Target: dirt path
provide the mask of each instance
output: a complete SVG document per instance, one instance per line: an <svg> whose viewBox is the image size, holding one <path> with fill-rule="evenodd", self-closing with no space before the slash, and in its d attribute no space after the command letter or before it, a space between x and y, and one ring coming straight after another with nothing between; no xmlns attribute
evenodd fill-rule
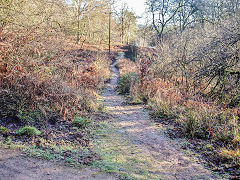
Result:
<svg viewBox="0 0 240 180"><path fill-rule="evenodd" d="M128 150L132 155L124 160L125 162L129 161L134 157L136 162L140 161L144 161L144 156L147 157L147 167L145 162L141 164L147 168L147 175L141 177L152 179L215 179L211 172L206 169L195 161L182 153L179 148L154 126L149 119L149 115L142 105L137 105L133 106L129 105L124 105L124 100L122 96L116 95L115 89L116 87L119 75L119 71L116 67L117 61L111 65L112 74L112 78L107 88L103 94L103 102L107 109L108 113L112 115L113 119L110 123L119 133L114 135L114 133L109 131L106 133L110 134L107 141L114 141L114 136L118 139L120 135L123 138L127 138L129 142L121 153ZM118 58L119 60L125 55L121 53ZM119 147L124 146L119 143ZM134 146L134 150L130 148ZM137 166L134 168L142 168ZM118 148L114 149L118 151ZM137 177L136 173L134 177Z"/></svg>
<svg viewBox="0 0 240 180"><path fill-rule="evenodd" d="M53 162L36 159L27 157L18 151L8 150L4 149L0 149L0 180L112 180L116 178L103 174L102 174L95 170L85 169L75 169L70 167L62 166Z"/></svg>

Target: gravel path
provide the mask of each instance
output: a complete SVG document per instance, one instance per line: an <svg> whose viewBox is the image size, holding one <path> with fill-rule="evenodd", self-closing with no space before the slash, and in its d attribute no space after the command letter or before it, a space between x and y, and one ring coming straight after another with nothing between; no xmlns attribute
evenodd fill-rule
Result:
<svg viewBox="0 0 240 180"><path fill-rule="evenodd" d="M103 97L103 102L107 109L108 113L112 115L114 120L113 122L114 126L118 128L120 132L126 133L130 140L130 142L140 150L145 153L146 156L153 157L152 166L154 167L154 171L151 173L158 174L161 179L215 179L211 172L203 167L203 166L181 152L180 151L179 147L170 140L153 125L149 118L149 115L142 105L124 105L124 98L116 94L115 90L118 80L119 76L119 72L116 67L117 61L111 65L112 77L110 82L107 88L102 95ZM116 59L118 60L124 57L124 53L120 53L119 57Z"/></svg>

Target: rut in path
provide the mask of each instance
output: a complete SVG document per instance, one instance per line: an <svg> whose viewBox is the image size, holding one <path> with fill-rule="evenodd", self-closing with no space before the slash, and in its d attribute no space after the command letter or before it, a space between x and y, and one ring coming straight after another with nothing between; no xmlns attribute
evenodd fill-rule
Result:
<svg viewBox="0 0 240 180"><path fill-rule="evenodd" d="M111 80L106 89L102 94L103 98L103 103L108 111L113 117L115 126L122 132L128 136L131 143L135 145L142 152L147 156L151 156L154 161L152 161L152 165L155 170L151 173L157 174L159 178L164 179L215 179L209 170L205 169L202 165L195 162L189 157L188 157L178 150L181 150L161 132L151 123L148 112L144 108L142 105L134 105L134 106L123 104L124 100L122 96L117 95L115 89L116 88L119 76L119 72L116 66L118 60L124 57L124 53L122 52L117 59L111 66L112 76Z"/></svg>

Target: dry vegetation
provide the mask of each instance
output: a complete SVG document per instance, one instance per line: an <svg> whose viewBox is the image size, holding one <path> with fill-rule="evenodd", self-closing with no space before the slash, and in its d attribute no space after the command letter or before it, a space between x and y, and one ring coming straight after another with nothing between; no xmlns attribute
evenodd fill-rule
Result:
<svg viewBox="0 0 240 180"><path fill-rule="evenodd" d="M78 49L74 50L71 44L66 42L61 38L58 38L59 33L55 32L51 32L46 38L47 33L42 34L37 32L39 30L34 30L21 36L10 33L1 32L1 52L2 56L1 71L1 118L10 117L15 118L19 113L34 112L39 112L43 118L54 112L66 119L70 119L82 111L91 111L96 110L97 106L94 102L96 98L95 92L103 87L103 83L109 78L109 70L108 68L110 61L107 54L95 52L90 50ZM31 40L27 39L31 36Z"/></svg>
<svg viewBox="0 0 240 180"><path fill-rule="evenodd" d="M66 2L61 0L45 0L41 1L29 0L2 0L0 3L0 13L1 17L0 28L0 91L1 95L0 102L0 118L30 124L37 123L46 126L50 118L57 116L69 121L76 116L84 115L97 110L98 106L96 95L110 76L109 65L112 61L113 55L109 56L106 51L108 46L106 44L108 31L106 22L108 19L107 11L109 11L111 5L110 1L79 1L75 0ZM112 20L112 28L116 30L117 23ZM101 29L96 25L96 21L101 24ZM75 44L76 40L80 44Z"/></svg>
<svg viewBox="0 0 240 180"><path fill-rule="evenodd" d="M98 99L99 93L110 76L109 66L113 59L114 53L108 54L107 50L108 45L103 42L107 40L107 30L102 28L101 36L102 44L99 44L99 39L95 34L95 38L91 36L92 31L96 30L94 26L89 27L85 32L82 28L78 35L81 36L80 43L76 44L76 40L74 36L76 32L75 6L68 5L61 0L46 0L42 1L28 0L18 0L12 1L4 0L0 2L0 127L1 145L19 145L20 147L27 148L31 155L42 157L49 159L69 159L79 164L89 164L97 157L95 153L90 150L85 151L84 148L89 147L89 141L90 135L89 128L90 124L94 125L91 118L95 113L103 108ZM104 17L108 17L98 5L92 10L90 6L84 11L84 15L90 15L94 10L98 10L103 17L102 21L105 21ZM77 19L82 25L86 24L86 16L80 16L84 19ZM74 122L78 119L79 126ZM93 16L92 21L97 20ZM108 1L101 1L102 4Z"/></svg>
<svg viewBox="0 0 240 180"><path fill-rule="evenodd" d="M65 152L61 148L67 146L75 149L77 145L85 147L89 145L89 132L82 127L75 129L71 123L75 117L90 117L101 106L97 100L97 93L103 88L104 82L108 80L110 74L109 67L111 60L107 53L93 46L88 46L87 49L80 49L80 46L66 41L59 32L52 31L48 33L43 34L36 29L31 32L16 35L9 31L1 33L1 65L0 80L1 84L0 97L0 123L3 128L8 128L0 134L3 135L3 142L10 143L12 142L20 144L31 145L40 149L45 148L44 153L32 152L36 156L47 156L44 158L54 158L53 153L59 154L59 148L55 148L60 146L60 152ZM79 159L77 153L69 155L75 161L81 164L89 164L94 160L95 154L90 152ZM31 135L27 132L21 136L18 132L21 127L27 127L32 126L37 127L36 131L40 130L41 134L39 138L34 138L35 134ZM82 152L80 148L78 152ZM65 154L60 155L65 157ZM28 37L31 37L29 41Z"/></svg>

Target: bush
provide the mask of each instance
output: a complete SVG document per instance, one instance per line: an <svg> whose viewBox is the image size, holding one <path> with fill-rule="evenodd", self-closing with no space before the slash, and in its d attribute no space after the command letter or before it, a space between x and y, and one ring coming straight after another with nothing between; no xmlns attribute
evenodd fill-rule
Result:
<svg viewBox="0 0 240 180"><path fill-rule="evenodd" d="M6 134L10 132L11 131L7 128L2 126L0 126L0 134Z"/></svg>
<svg viewBox="0 0 240 180"><path fill-rule="evenodd" d="M40 132L37 128L29 126L24 126L26 127L21 128L16 131L16 135L22 135L33 136L37 136L41 135L41 130Z"/></svg>
<svg viewBox="0 0 240 180"><path fill-rule="evenodd" d="M128 49L127 50L125 53L125 57L130 59L131 61L135 62L135 61L137 58L137 53L138 49L137 46L132 44L133 45L129 45L122 48L124 49Z"/></svg>
<svg viewBox="0 0 240 180"><path fill-rule="evenodd" d="M78 46L72 44L63 39L62 34L54 31L42 33L39 29L31 33L32 40L27 40L23 42L18 40L28 35L28 30L22 30L21 33L6 32L0 33L0 39L3 39L3 44L8 44L10 47L0 46L0 53L1 55L0 60L0 118L13 117L17 116L23 123L31 123L35 121L39 121L44 118L53 113L58 113L59 116L65 119L71 119L74 115L76 111L95 111L97 102L96 91L103 87L105 81L109 78L110 74L109 66L110 62L106 53L83 50L80 51ZM81 59L81 63L75 61L76 57ZM69 55L69 59L64 57ZM41 48L36 47L41 46Z"/></svg>
<svg viewBox="0 0 240 180"><path fill-rule="evenodd" d="M130 93L130 89L132 85L133 85L138 81L139 81L138 75L135 73L127 73L123 75L122 75L119 80L117 87L117 90L119 94L128 94Z"/></svg>
<svg viewBox="0 0 240 180"><path fill-rule="evenodd" d="M86 118L82 117L78 117L78 116L74 118L73 123L72 121L73 126L80 128L84 128L88 126L87 125L91 122Z"/></svg>
<svg viewBox="0 0 240 180"><path fill-rule="evenodd" d="M192 138L195 137L196 134L198 129L199 123L198 125L198 120L194 112L190 110L187 114L187 115L184 128L184 132L187 136Z"/></svg>
<svg viewBox="0 0 240 180"><path fill-rule="evenodd" d="M228 109L226 109L226 110L219 114L216 119L216 123L213 129L214 131L213 137L215 140L224 142L225 144L229 144L238 145L239 141L239 118L232 113L232 110Z"/></svg>
<svg viewBox="0 0 240 180"><path fill-rule="evenodd" d="M157 118L162 118L166 117L170 115L168 111L168 109L166 103L165 103L159 99L157 99L157 100L153 98L149 100L148 103L148 107L152 110L151 115L152 117Z"/></svg>

